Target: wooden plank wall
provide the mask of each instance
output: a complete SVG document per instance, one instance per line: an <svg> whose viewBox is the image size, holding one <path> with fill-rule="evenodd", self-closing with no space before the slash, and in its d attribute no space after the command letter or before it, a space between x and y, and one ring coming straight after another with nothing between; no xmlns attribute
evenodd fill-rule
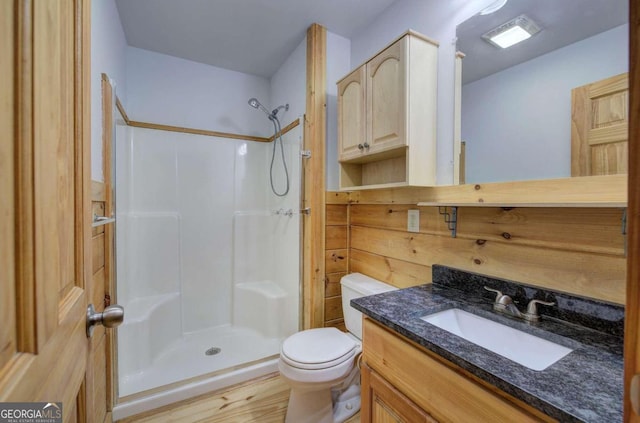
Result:
<svg viewBox="0 0 640 423"><path fill-rule="evenodd" d="M326 206L325 251L324 306L324 327L333 326L345 331L342 308L340 279L348 272L348 197L348 193L335 193L327 192L326 197Z"/></svg>
<svg viewBox="0 0 640 423"><path fill-rule="evenodd" d="M458 226L457 237L453 239L437 207L418 207L414 204L361 204L351 198L348 212L349 226L348 271L362 273L399 287L406 287L431 282L431 266L436 263L460 269L621 304L625 303L625 264L624 237L621 232L623 210L618 208L530 208L462 207L458 208ZM420 209L420 232L414 233L406 231L408 209Z"/></svg>

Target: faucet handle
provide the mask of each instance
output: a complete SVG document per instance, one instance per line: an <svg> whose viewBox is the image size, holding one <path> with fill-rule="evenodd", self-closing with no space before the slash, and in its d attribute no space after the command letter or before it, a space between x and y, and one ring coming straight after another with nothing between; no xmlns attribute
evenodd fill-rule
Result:
<svg viewBox="0 0 640 423"><path fill-rule="evenodd" d="M532 317L534 317L539 318L539 314L537 308L537 304L540 304L548 306L552 306L556 304L555 302L549 302L533 299L528 303L527 310L526 314Z"/></svg>
<svg viewBox="0 0 640 423"><path fill-rule="evenodd" d="M484 286L484 289L488 291L495 292L496 294L495 304L496 303L498 303L501 299L503 297L503 293L499 290L491 288L487 286Z"/></svg>

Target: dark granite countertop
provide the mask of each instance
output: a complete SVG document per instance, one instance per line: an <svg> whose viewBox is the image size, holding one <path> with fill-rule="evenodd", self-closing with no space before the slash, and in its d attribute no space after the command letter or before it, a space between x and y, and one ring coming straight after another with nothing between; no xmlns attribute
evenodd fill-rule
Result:
<svg viewBox="0 0 640 423"><path fill-rule="evenodd" d="M437 284L434 278L434 284L414 287L351 300L352 306L374 320L446 359L509 394L561 421L610 422L622 421L623 373L622 336L592 329L544 316L542 321L535 325L492 311L492 301L485 296L470 297L469 293L456 288ZM543 371L532 370L423 321L420 317L451 308L458 308L571 348L572 352Z"/></svg>

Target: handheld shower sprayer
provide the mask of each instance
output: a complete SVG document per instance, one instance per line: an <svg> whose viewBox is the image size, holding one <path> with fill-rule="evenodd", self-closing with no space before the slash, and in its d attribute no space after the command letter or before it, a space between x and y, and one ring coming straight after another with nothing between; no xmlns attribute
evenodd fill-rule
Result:
<svg viewBox="0 0 640 423"><path fill-rule="evenodd" d="M277 114L280 109L285 109L285 111L289 111L289 104L281 105L269 112L267 108L260 103L256 98L251 98L248 102L249 105L264 112L268 117L270 120L276 117Z"/></svg>
<svg viewBox="0 0 640 423"><path fill-rule="evenodd" d="M280 109L285 109L285 111L289 111L289 104L279 106L271 112L265 107L255 98L251 98L248 102L249 105L264 112L273 124L274 128L274 141L270 169L270 178L271 188L274 194L280 197L285 196L289 191L289 176L284 153L281 128L279 120L276 116ZM285 175L286 185L284 192L282 193L277 192L274 186L273 175L273 168L275 156L276 146L278 139L280 142L280 148L284 171Z"/></svg>
<svg viewBox="0 0 640 423"><path fill-rule="evenodd" d="M255 108L260 110L264 112L269 118L270 120L272 117L272 113L269 112L267 108L262 105L256 98L253 98L249 99L248 104Z"/></svg>

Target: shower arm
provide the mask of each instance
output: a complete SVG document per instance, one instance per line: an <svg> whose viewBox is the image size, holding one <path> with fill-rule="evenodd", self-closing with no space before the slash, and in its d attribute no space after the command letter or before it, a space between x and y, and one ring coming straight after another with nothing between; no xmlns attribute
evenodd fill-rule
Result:
<svg viewBox="0 0 640 423"><path fill-rule="evenodd" d="M285 109L283 110L288 111L289 109L289 105L288 103L284 105L281 105L276 108L271 112L271 116L274 117L275 117L280 109Z"/></svg>

